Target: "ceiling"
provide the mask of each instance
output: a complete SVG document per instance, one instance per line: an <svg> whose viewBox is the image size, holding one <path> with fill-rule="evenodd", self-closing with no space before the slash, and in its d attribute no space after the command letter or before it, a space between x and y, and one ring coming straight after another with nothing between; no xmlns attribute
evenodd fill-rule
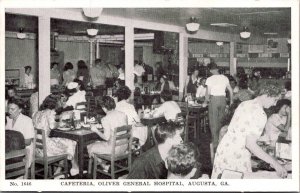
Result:
<svg viewBox="0 0 300 193"><path fill-rule="evenodd" d="M107 15L136 19L180 26L185 26L191 16L196 17L201 26L200 28L212 31L235 33L240 32L243 26L247 26L253 34L257 34L264 35L265 32L274 32L279 34L271 37L288 37L291 30L291 8L104 8L102 14ZM18 31L20 27L23 27L25 32L37 33L37 17L6 14L6 31ZM52 19L51 22L51 31L56 31L61 34L76 35L83 35L85 34L75 33L75 31L84 31L92 25L87 22L80 22ZM124 33L124 27L116 26L95 24L98 29L99 27L99 34L117 34ZM211 26L210 23L229 23L237 25L236 27L223 27ZM72 9L72 11L81 12L81 9Z"/></svg>

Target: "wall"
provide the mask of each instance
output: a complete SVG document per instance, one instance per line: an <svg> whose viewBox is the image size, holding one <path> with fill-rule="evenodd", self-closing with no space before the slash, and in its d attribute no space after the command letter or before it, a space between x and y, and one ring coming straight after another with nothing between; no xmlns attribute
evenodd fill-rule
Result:
<svg viewBox="0 0 300 193"><path fill-rule="evenodd" d="M36 75L37 73L37 51L36 40L29 39L19 40L21 39L11 38L5 38L5 69L20 69L20 73L21 75L20 79L21 83L24 82L24 72L25 74L24 66L28 65L32 67L32 73Z"/></svg>

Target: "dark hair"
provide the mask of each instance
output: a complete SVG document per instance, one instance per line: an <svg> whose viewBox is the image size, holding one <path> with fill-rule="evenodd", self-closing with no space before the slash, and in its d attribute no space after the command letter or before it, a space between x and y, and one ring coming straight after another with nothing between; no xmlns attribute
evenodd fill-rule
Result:
<svg viewBox="0 0 300 193"><path fill-rule="evenodd" d="M58 65L58 63L57 62L53 62L52 64L51 62L51 67L50 68L51 70L54 66L55 65L59 66Z"/></svg>
<svg viewBox="0 0 300 193"><path fill-rule="evenodd" d="M70 69L73 69L73 64L71 62L67 62L64 67L64 71L66 71Z"/></svg>
<svg viewBox="0 0 300 193"><path fill-rule="evenodd" d="M274 97L279 96L281 93L281 89L278 84L271 82L265 82L264 84L260 84L259 87L259 89L258 96L262 95L267 94L267 96Z"/></svg>
<svg viewBox="0 0 300 193"><path fill-rule="evenodd" d="M218 67L216 63L214 62L212 62L207 65L207 66L209 70L218 69Z"/></svg>
<svg viewBox="0 0 300 193"><path fill-rule="evenodd" d="M20 99L17 99L13 97L8 99L8 103L6 104L14 104L18 106L19 108L23 109L24 107L24 101Z"/></svg>
<svg viewBox="0 0 300 193"><path fill-rule="evenodd" d="M158 143L160 144L165 142L167 138L169 138L173 137L176 133L177 130L181 130L182 128L180 124L176 122L170 121L162 123L156 128L155 133L155 137Z"/></svg>
<svg viewBox="0 0 300 193"><path fill-rule="evenodd" d="M138 60L134 60L134 64L139 64Z"/></svg>
<svg viewBox="0 0 300 193"><path fill-rule="evenodd" d="M58 97L56 95L52 94L49 95L45 98L43 102L40 106L39 109L40 111L48 109L52 110L56 108L58 100Z"/></svg>
<svg viewBox="0 0 300 193"><path fill-rule="evenodd" d="M102 59L99 58L95 60L95 65L101 64L102 60Z"/></svg>
<svg viewBox="0 0 300 193"><path fill-rule="evenodd" d="M87 65L86 64L83 60L79 60L77 63L78 69L87 69Z"/></svg>
<svg viewBox="0 0 300 193"><path fill-rule="evenodd" d="M109 96L104 96L102 100L101 105L104 109L105 108L110 111L111 110L115 109L116 105L114 99Z"/></svg>
<svg viewBox="0 0 300 193"><path fill-rule="evenodd" d="M79 90L85 90L85 85L84 87L83 81L77 78L76 77L73 81L78 83L79 87ZM77 92L76 88L75 91L76 92ZM73 90L72 88L71 90Z"/></svg>
<svg viewBox="0 0 300 193"><path fill-rule="evenodd" d="M171 173L183 176L185 176L191 172L193 168L195 168L197 161L196 162L197 152L193 143L185 143L184 144L180 144L172 147L169 151L168 153L168 157L166 159L168 169Z"/></svg>
<svg viewBox="0 0 300 193"><path fill-rule="evenodd" d="M240 89L247 89L248 87L248 78L246 77L242 77L241 79L240 77L239 84L238 85Z"/></svg>
<svg viewBox="0 0 300 193"><path fill-rule="evenodd" d="M171 101L172 99L172 94L170 90L163 90L161 93L161 98L165 101Z"/></svg>
<svg viewBox="0 0 300 193"><path fill-rule="evenodd" d="M291 91L291 81L287 81L286 83L285 81L284 87L285 85L285 89L288 91Z"/></svg>
<svg viewBox="0 0 300 193"><path fill-rule="evenodd" d="M289 106L290 108L291 106L291 101L287 99L281 99L277 101L274 111L275 113L279 113L277 112L285 105Z"/></svg>
<svg viewBox="0 0 300 193"><path fill-rule="evenodd" d="M31 71L32 67L30 66L25 66L24 69L25 67L25 71L27 71L27 69L30 69Z"/></svg>
<svg viewBox="0 0 300 193"><path fill-rule="evenodd" d="M118 101L126 100L130 97L131 93L131 91L127 86L123 86L119 88L116 92L116 96L118 97Z"/></svg>
<svg viewBox="0 0 300 193"><path fill-rule="evenodd" d="M7 92L9 90L14 90L16 93L16 87L12 86L8 86L7 88Z"/></svg>

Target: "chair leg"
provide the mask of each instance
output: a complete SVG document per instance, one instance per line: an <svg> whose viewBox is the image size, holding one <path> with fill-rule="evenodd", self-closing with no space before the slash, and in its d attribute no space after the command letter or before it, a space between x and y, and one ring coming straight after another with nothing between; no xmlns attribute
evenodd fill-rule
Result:
<svg viewBox="0 0 300 193"><path fill-rule="evenodd" d="M88 167L88 174L91 175L92 173L92 159L94 158L89 158Z"/></svg>
<svg viewBox="0 0 300 193"><path fill-rule="evenodd" d="M115 179L115 163L113 159L111 162L111 175L112 179Z"/></svg>
<svg viewBox="0 0 300 193"><path fill-rule="evenodd" d="M48 177L48 166L49 168L48 164L44 164L44 179L47 179Z"/></svg>
<svg viewBox="0 0 300 193"><path fill-rule="evenodd" d="M49 178L52 178L53 176L52 167L54 166L50 165L49 164L48 174Z"/></svg>
<svg viewBox="0 0 300 193"><path fill-rule="evenodd" d="M96 156L94 156L93 161L94 162L93 165L93 179L96 179L97 163L97 159Z"/></svg>
<svg viewBox="0 0 300 193"><path fill-rule="evenodd" d="M30 177L31 179L35 179L35 162L33 162L30 169L31 171Z"/></svg>
<svg viewBox="0 0 300 193"><path fill-rule="evenodd" d="M68 178L68 160L66 157L64 160L64 172L65 178Z"/></svg>

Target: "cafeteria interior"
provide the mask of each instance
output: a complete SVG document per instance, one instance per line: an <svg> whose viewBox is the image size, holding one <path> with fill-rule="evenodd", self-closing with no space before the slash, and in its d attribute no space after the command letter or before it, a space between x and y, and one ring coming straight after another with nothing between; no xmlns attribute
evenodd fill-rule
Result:
<svg viewBox="0 0 300 193"><path fill-rule="evenodd" d="M291 8L274 8L56 8L31 9L5 8L5 179L193 179L271 179L292 178L292 109L291 72L293 68L291 50Z"/></svg>

